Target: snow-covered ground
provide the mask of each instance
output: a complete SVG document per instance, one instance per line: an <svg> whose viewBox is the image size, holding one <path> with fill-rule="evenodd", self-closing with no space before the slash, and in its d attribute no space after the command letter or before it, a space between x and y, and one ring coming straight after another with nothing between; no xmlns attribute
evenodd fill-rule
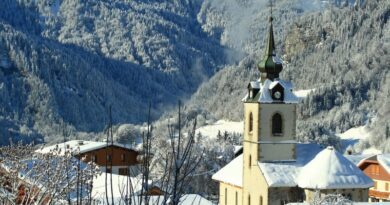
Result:
<svg viewBox="0 0 390 205"><path fill-rule="evenodd" d="M244 122L242 121L238 122L222 120L220 120L212 124L201 127L197 129L196 130L196 134L199 133L200 133L204 136L208 136L210 138L215 138L218 134L219 131L222 135L226 130L226 132L231 133L240 133L240 135L243 131Z"/></svg>
<svg viewBox="0 0 390 205"><path fill-rule="evenodd" d="M370 135L369 131L367 130L366 126L360 126L358 127L350 128L350 129L342 133L337 134L341 139L342 140L343 148L345 149L349 146L359 142L361 140L367 139ZM376 154L380 154L382 152L381 151L374 148L370 148L365 150L361 153L364 155Z"/></svg>
<svg viewBox="0 0 390 205"><path fill-rule="evenodd" d="M126 189L129 179L125 176L117 175L113 174L112 176L113 188L113 192L114 204L125 204L126 194ZM106 202L106 188L105 175L104 173L94 178L93 183L92 197L95 203L104 205L111 204ZM208 205L212 205L212 203L199 195L195 194L184 194L180 199L180 204L185 205L192 205L197 204ZM135 195L140 194L138 193L141 189L141 178L131 178L131 182L134 190ZM149 204L162 205L164 196L151 196L150 199L151 200ZM109 200L111 200L110 181L110 175L107 175L107 180L108 188L107 186ZM139 203L139 198L133 196L131 199L131 202L136 205L140 204Z"/></svg>
<svg viewBox="0 0 390 205"><path fill-rule="evenodd" d="M361 126L359 127L355 127L348 130L342 133L338 134L337 135L342 139L366 139L369 135L369 133L365 126Z"/></svg>

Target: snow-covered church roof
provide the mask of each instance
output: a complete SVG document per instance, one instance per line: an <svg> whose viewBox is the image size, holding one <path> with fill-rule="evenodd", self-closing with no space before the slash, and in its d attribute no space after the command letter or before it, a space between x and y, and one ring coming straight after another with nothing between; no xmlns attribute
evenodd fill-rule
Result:
<svg viewBox="0 0 390 205"><path fill-rule="evenodd" d="M235 186L242 187L243 167L243 158L242 153L241 155L237 157L234 159L224 167L217 172L212 176L212 179L218 181L233 185Z"/></svg>
<svg viewBox="0 0 390 205"><path fill-rule="evenodd" d="M280 84L284 89L283 103L297 103L299 102L299 98L293 93L293 86L291 82L283 80L277 79L273 81L267 79L262 83L260 83L260 80L250 82L250 86L256 89L260 89L259 93L251 100L255 100L261 103L273 103L275 102L272 98L270 91L272 89L277 85ZM250 100L248 95L247 95L241 100L244 101Z"/></svg>
<svg viewBox="0 0 390 205"><path fill-rule="evenodd" d="M269 187L293 187L298 186L302 188L325 189L362 188L367 188L372 186L373 184L372 180L365 175L359 168L335 150L329 148L323 149L317 144L308 143L304 144L296 144L296 154L297 158L295 162L290 161L282 162L258 162L259 167ZM212 176L212 179L239 187L242 187L243 167L243 157L241 154Z"/></svg>
<svg viewBox="0 0 390 205"><path fill-rule="evenodd" d="M269 187L292 187L297 186L296 178L300 172L301 168L312 159L321 151L321 147L317 144L307 143L309 144L296 144L296 153L297 159L293 162L290 161L286 162L259 162L258 164L266 180Z"/></svg>
<svg viewBox="0 0 390 205"><path fill-rule="evenodd" d="M367 176L354 164L347 159L342 155L336 151L333 147L328 147L322 151L312 160L302 168L298 177L297 178L297 182L298 186L302 188L317 189L334 189L357 188L368 188L373 186L373 181Z"/></svg>

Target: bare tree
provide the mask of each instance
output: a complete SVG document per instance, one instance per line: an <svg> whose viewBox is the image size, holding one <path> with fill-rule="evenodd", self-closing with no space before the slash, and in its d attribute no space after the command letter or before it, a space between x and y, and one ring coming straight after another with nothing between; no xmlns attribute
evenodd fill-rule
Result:
<svg viewBox="0 0 390 205"><path fill-rule="evenodd" d="M77 204L91 204L87 196L91 191L91 187L92 179L96 172L97 167L92 163L80 163L80 171L76 167L80 160L73 157L75 154L58 147L49 153L45 154L36 153L32 145L15 144L11 143L10 145L0 148L1 161L0 174L0 199L7 204L53 204L60 201L71 203L70 195L75 195L71 193L76 193ZM83 186L77 187L78 180L83 181Z"/></svg>
<svg viewBox="0 0 390 205"><path fill-rule="evenodd" d="M202 151L195 149L195 136L196 120L192 122L189 133L183 134L182 130L183 126L181 108L181 103L179 102L178 116L176 125L168 124L168 136L162 139L163 143L153 136L153 128L150 116L151 107L149 104L148 119L146 130L142 135L143 143L143 148L138 160L142 162L140 168L140 175L136 178L127 177L126 185L121 186L121 202L115 203L134 204L171 204L175 205L180 204L180 200L183 195L187 193L186 187L195 171L202 159ZM154 197L152 201L149 194L150 185L151 181L158 181L158 186L164 195ZM161 145L157 146L156 143L162 143L168 145L168 150L158 150L155 148L161 148ZM158 158L152 159L157 152ZM136 187L140 187L139 191Z"/></svg>

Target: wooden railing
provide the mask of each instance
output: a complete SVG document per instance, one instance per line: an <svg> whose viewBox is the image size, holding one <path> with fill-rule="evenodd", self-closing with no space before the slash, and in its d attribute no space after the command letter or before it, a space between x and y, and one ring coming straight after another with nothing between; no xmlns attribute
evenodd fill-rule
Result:
<svg viewBox="0 0 390 205"><path fill-rule="evenodd" d="M383 199L390 199L390 193L388 192L384 192L373 190L369 190L369 196L371 197Z"/></svg>

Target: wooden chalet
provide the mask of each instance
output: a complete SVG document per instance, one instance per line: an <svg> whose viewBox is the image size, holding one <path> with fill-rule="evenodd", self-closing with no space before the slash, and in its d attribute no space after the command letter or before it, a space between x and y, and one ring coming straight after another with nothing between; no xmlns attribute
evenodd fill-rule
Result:
<svg viewBox="0 0 390 205"><path fill-rule="evenodd" d="M379 154L381 155L376 155L362 160L357 166L368 176L374 181L374 187L369 189L369 198L370 202L390 202L390 154Z"/></svg>
<svg viewBox="0 0 390 205"><path fill-rule="evenodd" d="M139 170L138 166L141 162L138 161L137 158L140 154L140 152L133 148L128 146L116 143L98 142L78 140L74 140L63 143L57 144L37 150L36 152L43 153L58 152L63 155L67 151L71 151L74 156L79 159L83 160L85 162L92 162L96 163L99 167L101 171L115 174L124 175L136 176Z"/></svg>

